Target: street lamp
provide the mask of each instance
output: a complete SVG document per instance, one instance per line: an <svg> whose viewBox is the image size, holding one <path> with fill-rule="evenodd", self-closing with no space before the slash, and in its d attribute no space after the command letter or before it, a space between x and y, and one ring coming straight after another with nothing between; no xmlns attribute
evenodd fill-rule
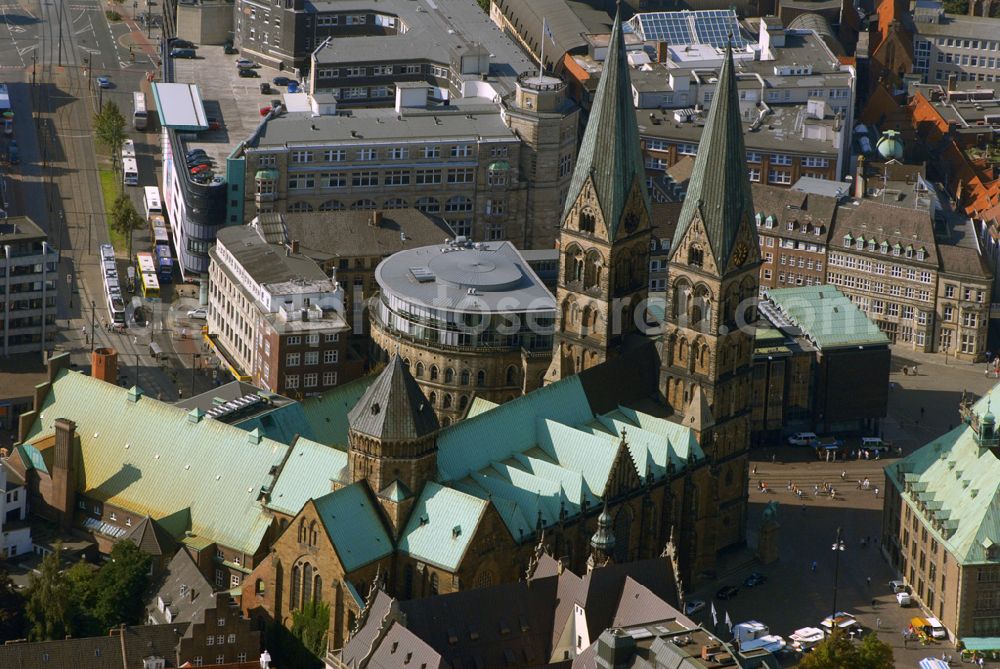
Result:
<svg viewBox="0 0 1000 669"><path fill-rule="evenodd" d="M92 312L91 340L91 354L93 354L95 346L96 332L96 303L93 299L91 302Z"/></svg>
<svg viewBox="0 0 1000 669"><path fill-rule="evenodd" d="M831 635L836 629L837 597L838 586L839 566L840 554L847 549L842 538L842 528L838 527L835 541L830 548L835 554L835 564L833 590L833 603L831 619Z"/></svg>

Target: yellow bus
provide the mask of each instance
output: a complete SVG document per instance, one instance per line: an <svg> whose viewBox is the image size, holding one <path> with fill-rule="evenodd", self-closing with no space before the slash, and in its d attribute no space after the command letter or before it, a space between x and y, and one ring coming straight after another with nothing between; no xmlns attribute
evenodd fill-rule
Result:
<svg viewBox="0 0 1000 669"><path fill-rule="evenodd" d="M158 301L160 297L160 286L156 269L156 264L151 253L143 251L136 254L138 273L140 277L140 285L142 293L145 299L153 301Z"/></svg>

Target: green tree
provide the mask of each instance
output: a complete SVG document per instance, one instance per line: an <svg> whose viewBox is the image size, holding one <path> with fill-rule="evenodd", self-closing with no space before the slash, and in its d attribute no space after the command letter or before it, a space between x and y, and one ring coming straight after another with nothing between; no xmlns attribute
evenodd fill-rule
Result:
<svg viewBox="0 0 1000 669"><path fill-rule="evenodd" d="M69 582L60 565L61 544L57 544L56 550L43 558L38 574L31 574L25 611L29 640L36 641L62 639L67 635L75 633L73 600Z"/></svg>
<svg viewBox="0 0 1000 669"><path fill-rule="evenodd" d="M132 541L125 540L115 543L108 559L94 576L91 613L102 635L110 628L121 624L135 625L143 623L145 607L144 595L148 582L148 576L152 559L150 555L141 551Z"/></svg>
<svg viewBox="0 0 1000 669"><path fill-rule="evenodd" d="M24 598L15 588L7 572L0 569L0 643L10 640L24 638L24 611L25 603Z"/></svg>
<svg viewBox="0 0 1000 669"><path fill-rule="evenodd" d="M314 600L293 613L292 633L310 653L317 657L323 657L326 651L327 636L330 612L328 605L318 600Z"/></svg>
<svg viewBox="0 0 1000 669"><path fill-rule="evenodd" d="M128 257L132 258L132 238L133 232L144 227L145 222L136 210L130 198L124 193L120 193L114 201L110 215L110 224L113 230L128 238Z"/></svg>
<svg viewBox="0 0 1000 669"><path fill-rule="evenodd" d="M858 650L859 666L865 669L893 669L894 665L894 660L892 648L887 644L881 641L876 633L871 633L864 638Z"/></svg>
<svg viewBox="0 0 1000 669"><path fill-rule="evenodd" d="M800 669L894 669L892 648L881 641L875 633L868 634L861 644L855 645L843 632L836 632L816 646L798 665Z"/></svg>
<svg viewBox="0 0 1000 669"><path fill-rule="evenodd" d="M98 141L109 149L113 167L117 172L118 166L118 156L126 138L126 121L117 105L111 101L107 101L99 112L94 115L93 123L95 136Z"/></svg>

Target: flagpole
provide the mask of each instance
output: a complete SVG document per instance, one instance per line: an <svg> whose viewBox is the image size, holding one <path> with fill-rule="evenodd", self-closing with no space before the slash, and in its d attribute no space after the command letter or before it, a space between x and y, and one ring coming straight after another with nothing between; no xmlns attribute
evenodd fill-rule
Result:
<svg viewBox="0 0 1000 669"><path fill-rule="evenodd" d="M540 37L540 51L539 74L539 81L542 78L544 70L544 47L546 35L546 17L543 16L543 22L542 29Z"/></svg>

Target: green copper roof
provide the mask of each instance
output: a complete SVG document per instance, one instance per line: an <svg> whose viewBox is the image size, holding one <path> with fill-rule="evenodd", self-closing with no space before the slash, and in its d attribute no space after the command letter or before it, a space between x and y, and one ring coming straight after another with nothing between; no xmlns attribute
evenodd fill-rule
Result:
<svg viewBox="0 0 1000 669"><path fill-rule="evenodd" d="M399 551L419 560L431 563L448 570L455 570L461 562L487 506L484 500L432 482L426 485L410 516L399 542Z"/></svg>
<svg viewBox="0 0 1000 669"><path fill-rule="evenodd" d="M356 483L318 498L313 501L321 520L346 572L352 571L390 554L393 550L392 543L385 530L380 514L375 508L361 483Z"/></svg>
<svg viewBox="0 0 1000 669"><path fill-rule="evenodd" d="M765 295L791 323L802 330L803 334L821 349L864 345L887 346L889 341L886 335L847 297L832 284L768 290Z"/></svg>
<svg viewBox="0 0 1000 669"><path fill-rule="evenodd" d="M748 175L738 92L732 55L730 46L726 52L712 104L702 133L693 170L674 236L672 248L676 251L688 228L696 217L700 217L706 229L712 254L722 273L729 265L729 258L742 223L753 219L755 211L753 205Z"/></svg>
<svg viewBox="0 0 1000 669"><path fill-rule="evenodd" d="M231 424L249 432L257 430L259 434L285 444L292 444L298 436L310 439L314 436L311 424L307 421L303 407L299 402L291 402L264 413Z"/></svg>
<svg viewBox="0 0 1000 669"><path fill-rule="evenodd" d="M615 239L625 206L634 184L638 181L645 200L645 173L635 112L633 104L628 61L622 31L620 12L615 18L602 75L592 105L570 186L563 215L564 220L577 200L588 178L592 177L597 198L608 226L610 241Z"/></svg>
<svg viewBox="0 0 1000 669"><path fill-rule="evenodd" d="M272 509L292 516L297 515L305 503L314 496L320 495L332 489L332 481L346 479L347 453L330 446L326 446L301 437L295 443L274 484L268 505Z"/></svg>
<svg viewBox="0 0 1000 669"><path fill-rule="evenodd" d="M533 537L539 520L546 528L558 522L563 515L571 518L601 502L612 469L621 451L621 442L624 435L627 455L643 480L650 476L659 481L672 462L679 473L687 466L688 458L705 459L689 428L623 406L601 415L594 414L578 376L572 376L442 429L438 439L439 480L473 497L492 502L514 538L519 541Z"/></svg>
<svg viewBox="0 0 1000 669"><path fill-rule="evenodd" d="M988 449L980 449L973 426L964 423L943 434L905 458L885 468L887 479L900 492L902 500L917 516L922 518L933 536L944 544L962 564L997 562L989 560L986 551L989 544L1000 541L1000 460ZM986 414L992 399L1000 400L1000 385L996 385L972 409L979 415Z"/></svg>
<svg viewBox="0 0 1000 669"><path fill-rule="evenodd" d="M79 440L77 488L91 498L107 502L141 515L148 515L162 523L165 516L185 517L190 508L190 532L252 555L257 551L272 520L258 501L261 488L272 484L271 468L280 464L289 447L265 438L252 444L247 432L219 421L205 418L198 422L191 421L186 410L73 371L65 370L58 373L25 440L36 444L54 434L53 422L59 417L75 421ZM178 529L167 522L164 526L176 533Z"/></svg>
<svg viewBox="0 0 1000 669"><path fill-rule="evenodd" d="M318 396L306 398L301 404L305 419L308 423L314 440L321 443L346 448L348 444L348 413L358 402L360 398L377 377L374 373L339 386Z"/></svg>
<svg viewBox="0 0 1000 669"><path fill-rule="evenodd" d="M22 444L17 447L19 451L23 454L22 459L30 467L45 473L49 473L48 467L40 451L34 446L30 444Z"/></svg>

